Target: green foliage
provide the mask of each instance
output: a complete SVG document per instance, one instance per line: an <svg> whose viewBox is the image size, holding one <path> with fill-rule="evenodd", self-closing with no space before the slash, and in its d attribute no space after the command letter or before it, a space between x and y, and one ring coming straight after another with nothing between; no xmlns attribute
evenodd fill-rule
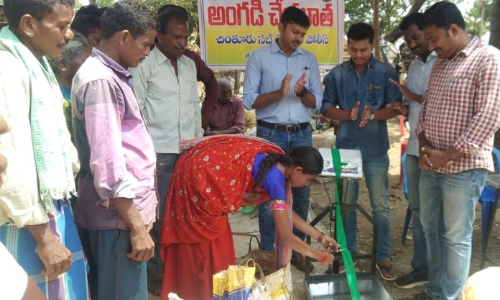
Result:
<svg viewBox="0 0 500 300"><path fill-rule="evenodd" d="M409 11L414 1L412 0L379 0L379 16L380 32L382 35L387 34L396 28L397 28L401 20ZM345 27L345 33L351 25L357 23L362 22L370 24L373 24L373 0L345 0L345 9L346 19L344 27ZM440 0L427 0L420 11L422 12L433 4ZM459 3L464 0L457 0L453 3Z"/></svg>
<svg viewBox="0 0 500 300"><path fill-rule="evenodd" d="M479 36L481 30L481 36L490 30L489 27L490 22L492 13L493 3L492 1L477 1L484 3L484 19L482 23L481 16L481 7L478 2L465 16L466 24L466 29L469 34Z"/></svg>
<svg viewBox="0 0 500 300"><path fill-rule="evenodd" d="M189 22L189 28L191 32L195 29L198 31L198 0L137 0L144 4L154 12L156 13L161 6L169 4L180 6L184 8L188 11L190 17Z"/></svg>
<svg viewBox="0 0 500 300"><path fill-rule="evenodd" d="M97 0L97 6L100 7L108 7L112 5L115 1L116 0Z"/></svg>

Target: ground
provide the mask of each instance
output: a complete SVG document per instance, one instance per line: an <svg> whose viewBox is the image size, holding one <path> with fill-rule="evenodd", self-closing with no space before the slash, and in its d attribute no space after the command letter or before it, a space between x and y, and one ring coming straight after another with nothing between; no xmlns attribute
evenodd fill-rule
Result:
<svg viewBox="0 0 500 300"><path fill-rule="evenodd" d="M389 189L388 196L391 213L391 235L392 239L391 260L398 275L403 275L411 270L410 263L413 253L413 245L411 227L405 245L401 244L401 235L408 204L404 196L402 187L399 183L400 165L400 147L399 124L396 120L388 121L390 144L389 154L391 162L389 172ZM258 221L255 214L248 215L238 212L230 216L233 233L249 233L258 234ZM474 227L471 275L479 270L481 259L481 214L480 207L477 208ZM330 204L324 185L320 180L312 183L311 198L313 214L317 214ZM370 252L372 234L369 224L363 217L358 217L358 252L366 253ZM500 261L500 217L497 217L490 243L490 257ZM304 274L293 267L292 272L294 287L293 299L299 300L306 299L302 282ZM394 300L420 292L422 288L403 290L395 288L392 283L381 281ZM242 256L248 252L248 236L242 236L235 234L234 238L237 257ZM364 181L360 181L360 189L359 204L370 213L370 208L367 191ZM369 269L369 261L360 261L357 268L366 273ZM325 186L333 197L333 182L328 182ZM326 270L315 263L315 273L321 274ZM323 228L330 228L326 217L322 224ZM151 296L150 300L159 298ZM316 242L313 246L319 247ZM188 300L199 300L197 299L184 299Z"/></svg>

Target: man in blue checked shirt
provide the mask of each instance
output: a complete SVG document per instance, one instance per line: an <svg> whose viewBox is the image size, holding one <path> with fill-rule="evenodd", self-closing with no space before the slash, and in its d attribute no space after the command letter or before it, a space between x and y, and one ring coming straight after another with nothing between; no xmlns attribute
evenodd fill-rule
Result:
<svg viewBox="0 0 500 300"><path fill-rule="evenodd" d="M295 7L289 7L284 10L278 26L280 37L267 46L254 51L251 55L246 66L244 86L244 106L248 109L255 109L257 121L257 136L268 140L276 144L286 151L293 147L302 146L312 146L312 133L310 125L312 110L320 108L322 100L321 82L317 60L313 54L299 47L303 42L310 23L308 16L301 10ZM259 206L259 224L263 249L274 252L275 232L275 225L270 210L269 203ZM302 219L307 220L310 191L309 187L293 188L293 209ZM295 252L291 261L299 270L305 271L305 264L304 257ZM303 240L306 236L302 232L294 230L295 235Z"/></svg>
<svg viewBox="0 0 500 300"><path fill-rule="evenodd" d="M363 161L363 170L371 204L373 219L377 226L378 233L376 261L382 279L392 282L397 278L390 261L389 251L391 246L390 223L390 214L387 199L389 159L387 152L389 148L387 125L386 120L393 118L399 113L390 107L386 107L388 103L401 102L402 96L398 88L388 81L391 79L398 82L398 77L394 68L375 59L372 54L374 37L374 30L369 24L359 23L351 26L348 31L348 49L351 59L333 69L325 78L325 87L322 111L327 118L340 121L336 139L336 147L342 149L360 149ZM346 213L346 224L345 228L348 247L351 254L356 254L356 241L357 219L356 211L352 210ZM359 183L353 180L347 187L345 204L356 204L358 199Z"/></svg>

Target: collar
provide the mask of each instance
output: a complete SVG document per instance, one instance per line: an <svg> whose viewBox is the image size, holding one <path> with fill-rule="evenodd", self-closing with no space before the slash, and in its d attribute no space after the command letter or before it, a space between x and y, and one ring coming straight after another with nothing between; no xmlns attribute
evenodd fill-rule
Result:
<svg viewBox="0 0 500 300"><path fill-rule="evenodd" d="M170 61L166 56L158 47L159 46L155 46L155 47L152 51L152 56L153 54L158 65L160 65L166 62L168 65L172 65ZM181 56L181 57L177 59L178 63L185 63L186 56L184 55Z"/></svg>
<svg viewBox="0 0 500 300"><path fill-rule="evenodd" d="M375 68L377 61L372 53L371 58L366 68L367 69L371 68ZM352 59L349 59L349 61L345 63L347 63L348 70L352 71L354 70L352 62Z"/></svg>
<svg viewBox="0 0 500 300"><path fill-rule="evenodd" d="M278 44L277 43L277 39L274 39L270 46L271 48L271 53L274 54L278 52L282 53L282 54L286 55L280 48ZM301 55L305 54L304 53L302 48L300 47L298 47L290 56Z"/></svg>
<svg viewBox="0 0 500 300"><path fill-rule="evenodd" d="M416 61L421 64L426 64L434 61L437 57L437 53L434 51L432 51L427 58L426 62L423 62L423 61L420 56L416 56L415 61Z"/></svg>
<svg viewBox="0 0 500 300"><path fill-rule="evenodd" d="M235 101L234 97L236 96L234 95L232 95L230 99L226 104L228 103L234 103ZM219 104L224 106L225 104L223 104L218 98L218 102Z"/></svg>
<svg viewBox="0 0 500 300"><path fill-rule="evenodd" d="M474 36L466 47L459 52L455 57L459 57L457 56L462 53L467 57L468 56L478 48L481 46L481 43L477 36Z"/></svg>
<svg viewBox="0 0 500 300"><path fill-rule="evenodd" d="M118 74L125 77L131 77L131 74L125 69L111 58L96 48L94 47L92 50L92 56L101 62L109 68L113 70Z"/></svg>

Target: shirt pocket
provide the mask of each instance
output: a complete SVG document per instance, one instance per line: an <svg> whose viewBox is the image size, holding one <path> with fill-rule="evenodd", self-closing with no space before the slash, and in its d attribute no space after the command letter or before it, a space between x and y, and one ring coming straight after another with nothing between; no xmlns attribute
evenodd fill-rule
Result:
<svg viewBox="0 0 500 300"><path fill-rule="evenodd" d="M453 77L449 79L449 83L445 91L444 98L448 102L455 106L464 108L472 104L472 100L474 99L476 91L474 80L468 77Z"/></svg>
<svg viewBox="0 0 500 300"><path fill-rule="evenodd" d="M369 84L366 88L366 96L365 94L366 105L373 109L379 109L383 107L384 105L384 94L385 96L384 89L385 88L382 84L378 84L374 83L376 84Z"/></svg>

